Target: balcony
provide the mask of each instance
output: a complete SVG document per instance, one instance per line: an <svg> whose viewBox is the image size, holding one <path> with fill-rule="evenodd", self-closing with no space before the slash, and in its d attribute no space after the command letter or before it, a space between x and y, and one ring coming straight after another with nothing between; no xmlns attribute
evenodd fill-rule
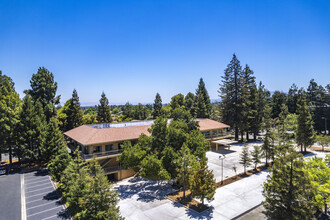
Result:
<svg viewBox="0 0 330 220"><path fill-rule="evenodd" d="M90 154L85 154L83 152L81 156L83 157L83 159L87 160L91 159L95 156L96 158L107 157L117 155L122 153L123 151L123 149L117 149L119 150L115 150L103 152L94 153Z"/></svg>
<svg viewBox="0 0 330 220"><path fill-rule="evenodd" d="M231 136L233 134L230 132L224 132L220 134L221 133L219 133L215 135L210 135L212 134L208 135L204 135L204 137L207 139L213 139L223 137Z"/></svg>

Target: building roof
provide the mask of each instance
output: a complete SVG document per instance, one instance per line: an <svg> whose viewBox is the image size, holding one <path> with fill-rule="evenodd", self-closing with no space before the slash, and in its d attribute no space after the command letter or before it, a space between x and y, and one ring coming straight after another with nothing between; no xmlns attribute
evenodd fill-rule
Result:
<svg viewBox="0 0 330 220"><path fill-rule="evenodd" d="M115 123L109 124L83 125L63 133L68 137L74 140L83 145L91 145L108 143L129 140L138 139L141 134L145 134L150 136L148 129L152 127L153 121L138 121L140 122L120 123L122 124L116 123L117 125L113 126ZM201 131L217 129L228 128L229 126L225 124L209 119L197 119Z"/></svg>

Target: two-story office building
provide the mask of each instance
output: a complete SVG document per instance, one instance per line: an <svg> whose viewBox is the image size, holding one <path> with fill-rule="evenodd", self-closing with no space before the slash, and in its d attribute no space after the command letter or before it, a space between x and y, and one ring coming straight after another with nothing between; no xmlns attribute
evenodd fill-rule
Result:
<svg viewBox="0 0 330 220"><path fill-rule="evenodd" d="M90 160L95 156L98 161L103 168L110 179L122 180L135 174L132 170L125 170L121 169L118 159L119 155L123 152L121 146L124 141L131 141L133 145L138 141L139 135L144 134L150 136L148 130L152 125L154 121L152 120L145 121L130 122L116 123L108 123L87 125L83 125L66 132L64 134L70 139L71 143L70 148L74 151L78 146L82 156L86 160ZM200 130L207 140L213 141L225 138L230 136L229 131L228 133L229 126L225 124L209 119L195 119L199 122Z"/></svg>

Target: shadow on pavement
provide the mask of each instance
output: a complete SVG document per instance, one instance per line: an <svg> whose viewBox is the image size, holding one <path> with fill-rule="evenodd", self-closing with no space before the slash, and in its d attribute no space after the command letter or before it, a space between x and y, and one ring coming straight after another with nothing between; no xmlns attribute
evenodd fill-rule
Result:
<svg viewBox="0 0 330 220"><path fill-rule="evenodd" d="M138 200L140 201L147 202L151 202L155 200L162 200L167 198L166 195L171 192L174 191L169 183L164 181L158 181L146 180L140 177L137 177L127 181L131 184L125 185L121 185L117 187L118 192L121 194L119 195L120 199L123 199L130 198L135 195L138 195Z"/></svg>

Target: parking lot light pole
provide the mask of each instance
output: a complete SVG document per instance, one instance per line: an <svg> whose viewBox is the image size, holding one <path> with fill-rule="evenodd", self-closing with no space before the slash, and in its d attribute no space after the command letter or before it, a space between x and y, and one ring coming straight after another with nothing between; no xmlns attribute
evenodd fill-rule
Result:
<svg viewBox="0 0 330 220"><path fill-rule="evenodd" d="M221 159L222 165L222 172L221 185L223 184L223 169L224 165L223 167L223 162L225 158L225 155L224 154L220 154L219 157L220 161Z"/></svg>

